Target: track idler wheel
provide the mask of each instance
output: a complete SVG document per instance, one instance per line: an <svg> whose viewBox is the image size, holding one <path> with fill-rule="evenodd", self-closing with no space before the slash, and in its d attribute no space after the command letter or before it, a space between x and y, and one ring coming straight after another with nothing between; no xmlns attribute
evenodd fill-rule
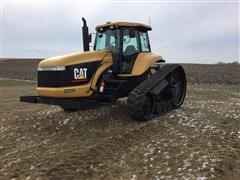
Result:
<svg viewBox="0 0 240 180"><path fill-rule="evenodd" d="M128 98L128 113L131 117L131 118L135 120L142 121L148 120L152 118L153 110L153 105L152 101L149 97L145 96L141 96L135 95L137 96L132 96Z"/></svg>
<svg viewBox="0 0 240 180"><path fill-rule="evenodd" d="M182 104L185 98L186 92L186 78L184 70L181 66L178 66L175 70L171 72L168 76L170 86L171 96L172 105L176 108L180 107Z"/></svg>

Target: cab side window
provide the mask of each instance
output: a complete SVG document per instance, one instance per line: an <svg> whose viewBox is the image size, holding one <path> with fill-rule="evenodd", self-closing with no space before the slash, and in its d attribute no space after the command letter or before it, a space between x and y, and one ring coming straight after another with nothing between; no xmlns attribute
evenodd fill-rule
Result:
<svg viewBox="0 0 240 180"><path fill-rule="evenodd" d="M150 46L147 34L146 32L140 32L140 36L141 46L142 51L150 51Z"/></svg>

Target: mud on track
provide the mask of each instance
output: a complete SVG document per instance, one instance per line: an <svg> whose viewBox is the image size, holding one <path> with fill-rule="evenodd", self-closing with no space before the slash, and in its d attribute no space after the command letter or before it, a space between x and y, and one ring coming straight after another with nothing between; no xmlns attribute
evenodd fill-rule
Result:
<svg viewBox="0 0 240 180"><path fill-rule="evenodd" d="M240 86L214 85L189 85L186 100L181 109L173 111L147 122L134 122L128 117L124 98L113 105L105 106L94 109L68 113L55 106L35 105L24 103L18 101L20 95L33 94L35 82L28 82L5 80L0 80L1 86L0 120L1 124L0 135L0 148L1 154L0 169L1 179L15 178L20 179L96 179L171 179L175 178L206 179L216 178L221 179L239 179L240 173Z"/></svg>

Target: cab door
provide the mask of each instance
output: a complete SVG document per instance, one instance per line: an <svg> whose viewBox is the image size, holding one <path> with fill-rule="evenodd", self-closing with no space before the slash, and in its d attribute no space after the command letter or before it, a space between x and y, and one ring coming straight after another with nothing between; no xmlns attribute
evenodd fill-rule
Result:
<svg viewBox="0 0 240 180"><path fill-rule="evenodd" d="M140 51L140 47L139 32L134 28L123 28L122 35L122 54L121 69L121 73L131 73L132 68L134 64L134 62L137 56Z"/></svg>

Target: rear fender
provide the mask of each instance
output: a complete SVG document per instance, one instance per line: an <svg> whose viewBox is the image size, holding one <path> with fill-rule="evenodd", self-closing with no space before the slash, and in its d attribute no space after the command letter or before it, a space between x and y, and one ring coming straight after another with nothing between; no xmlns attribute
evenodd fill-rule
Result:
<svg viewBox="0 0 240 180"><path fill-rule="evenodd" d="M140 52L135 60L131 73L132 74L121 74L118 76L138 76L142 74L148 70L154 63L159 62L165 62L161 56L154 54L151 52L142 52L141 54Z"/></svg>

